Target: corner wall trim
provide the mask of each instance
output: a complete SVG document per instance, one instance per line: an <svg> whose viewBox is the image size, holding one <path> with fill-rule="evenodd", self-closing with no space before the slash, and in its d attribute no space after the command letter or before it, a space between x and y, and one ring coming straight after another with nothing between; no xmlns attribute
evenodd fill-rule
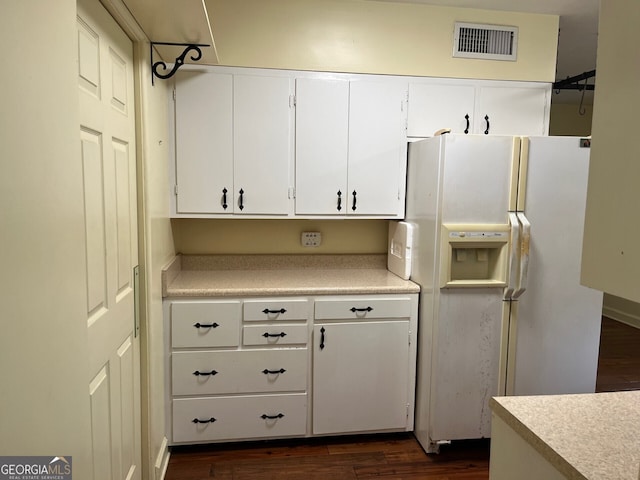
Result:
<svg viewBox="0 0 640 480"><path fill-rule="evenodd" d="M167 470L170 457L170 453L168 447L168 441L166 437L163 438L157 457L156 455L155 470L155 480L164 480L165 476Z"/></svg>

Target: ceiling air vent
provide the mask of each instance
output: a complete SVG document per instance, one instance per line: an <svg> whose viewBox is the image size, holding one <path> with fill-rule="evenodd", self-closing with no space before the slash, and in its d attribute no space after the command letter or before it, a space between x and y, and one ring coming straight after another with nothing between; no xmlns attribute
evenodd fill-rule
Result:
<svg viewBox="0 0 640 480"><path fill-rule="evenodd" d="M453 57L500 60L516 61L518 27L462 23L456 22L454 36L454 46Z"/></svg>

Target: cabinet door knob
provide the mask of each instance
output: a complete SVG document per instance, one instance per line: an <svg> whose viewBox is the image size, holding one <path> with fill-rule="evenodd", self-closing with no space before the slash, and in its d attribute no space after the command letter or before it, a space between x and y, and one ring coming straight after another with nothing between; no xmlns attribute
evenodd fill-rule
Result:
<svg viewBox="0 0 640 480"><path fill-rule="evenodd" d="M321 334L320 345L320 349L323 350L325 346L324 344L325 340L325 329L323 326L320 330Z"/></svg>
<svg viewBox="0 0 640 480"><path fill-rule="evenodd" d="M222 200L222 208L226 210L228 206L227 201L227 196L228 190L225 188L223 188L222 193L223 193Z"/></svg>
<svg viewBox="0 0 640 480"><path fill-rule="evenodd" d="M487 115L486 114L484 118L486 122L486 128L484 132L485 135L489 134L490 127L489 116Z"/></svg>
<svg viewBox="0 0 640 480"><path fill-rule="evenodd" d="M468 114L466 114L464 118L465 118L466 122L466 127L464 131L465 134L468 134L469 132L470 122L470 118Z"/></svg>
<svg viewBox="0 0 640 480"><path fill-rule="evenodd" d="M337 210L340 211L341 211L342 207L341 205L342 203L342 197L341 199L342 194L340 190L337 193Z"/></svg>
<svg viewBox="0 0 640 480"><path fill-rule="evenodd" d="M355 211L357 207L356 206L356 202L357 192L354 190L352 193L353 197L352 210Z"/></svg>

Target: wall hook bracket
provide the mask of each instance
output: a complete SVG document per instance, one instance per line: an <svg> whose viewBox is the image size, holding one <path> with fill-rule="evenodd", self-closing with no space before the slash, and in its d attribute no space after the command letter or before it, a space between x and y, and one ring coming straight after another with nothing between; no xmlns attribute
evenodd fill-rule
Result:
<svg viewBox="0 0 640 480"><path fill-rule="evenodd" d="M209 47L210 45L206 44L184 43L162 42L150 42L150 55L152 78L152 84L154 84L155 77L162 79L166 79L171 78L184 63L185 58L189 52L193 52L189 58L193 61L198 61L202 56L202 52L200 47ZM170 70L165 62L161 60L154 63L153 53L155 45L174 46L180 46L185 47L182 53L176 58L172 68ZM160 68L161 70L168 73L160 73Z"/></svg>

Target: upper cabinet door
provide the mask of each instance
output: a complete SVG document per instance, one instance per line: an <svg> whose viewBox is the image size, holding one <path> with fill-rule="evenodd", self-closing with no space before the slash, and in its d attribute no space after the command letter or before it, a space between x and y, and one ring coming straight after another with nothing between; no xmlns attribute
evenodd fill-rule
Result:
<svg viewBox="0 0 640 480"><path fill-rule="evenodd" d="M230 213L233 209L224 207L223 189L227 189L230 195L233 189L233 141L232 124L233 112L232 75L198 71L186 71L177 73L175 86L176 172L176 213L188 214L211 213Z"/></svg>
<svg viewBox="0 0 640 480"><path fill-rule="evenodd" d="M406 168L406 105L407 85L399 82L387 82L351 81L350 88L348 175L348 190L347 215L371 215L391 217L404 217L404 191Z"/></svg>
<svg viewBox="0 0 640 480"><path fill-rule="evenodd" d="M341 80L298 78L296 82L296 200L295 211L297 215L344 215L347 210L347 164L349 116L349 81Z"/></svg>
<svg viewBox="0 0 640 480"><path fill-rule="evenodd" d="M547 102L548 88L532 88L497 86L478 87L476 94L474 133L479 134L506 135L528 135L535 136L548 134L548 126L545 120L547 116Z"/></svg>
<svg viewBox="0 0 640 480"><path fill-rule="evenodd" d="M475 87L471 85L414 84L409 84L409 93L408 122L407 137L431 137L437 131L444 128L450 128L453 133L471 133L474 111Z"/></svg>
<svg viewBox="0 0 640 480"><path fill-rule="evenodd" d="M287 215L290 209L289 189L292 184L292 109L290 105L292 92L293 79L285 77L242 75L234 75L234 116L233 120L234 170L234 214Z"/></svg>

